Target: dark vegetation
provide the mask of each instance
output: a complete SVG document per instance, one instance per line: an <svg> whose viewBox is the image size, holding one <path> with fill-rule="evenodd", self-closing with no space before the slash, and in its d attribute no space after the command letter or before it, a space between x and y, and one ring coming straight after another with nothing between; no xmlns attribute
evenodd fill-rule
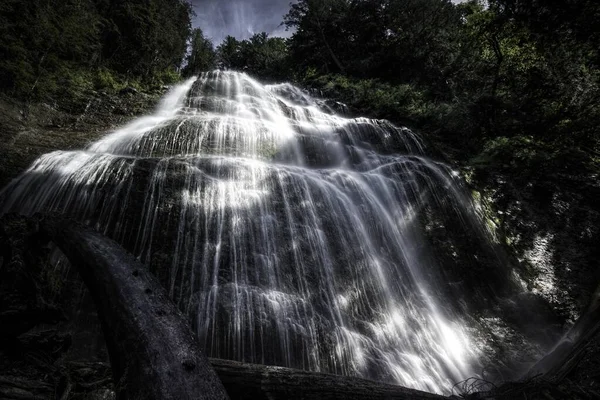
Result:
<svg viewBox="0 0 600 400"><path fill-rule="evenodd" d="M360 113L395 120L436 135L459 160L478 156L475 164L499 163L534 170L544 163L548 167L576 166L582 168L594 168L598 157L598 70L600 38L597 28L600 16L600 5L591 1L546 2L542 4L513 0L491 0L487 7L477 0L455 5L448 0L302 0L292 5L284 23L295 32L291 39L270 38L263 33L243 41L229 37L214 50L206 46L203 67L213 60L215 66L243 70L267 80L292 79L306 86L321 90L324 96L342 99Z"/></svg>
<svg viewBox="0 0 600 400"><path fill-rule="evenodd" d="M5 0L0 5L0 91L16 97L41 100L75 93L83 89L118 89L128 86L161 85L214 67L242 70L268 81L291 80L348 103L357 113L386 118L421 130L444 144L447 154L476 168L491 165L527 171L573 168L595 171L600 154L598 149L600 33L597 28L600 17L600 5L590 0L536 2L509 0L471 1L456 5L449 0L301 0L291 5L283 23L295 32L289 40L259 33L244 41L229 36L217 46L204 37L201 29L191 30L192 7L185 0L136 0L124 2L113 0Z"/></svg>
<svg viewBox="0 0 600 400"><path fill-rule="evenodd" d="M109 0L3 0L0 5L0 90L14 97L29 100L46 100L59 97L74 97L89 89L117 90L126 87L145 87L175 82L179 77L178 70L182 64L191 30L191 5L182 0L133 0L129 1Z"/></svg>

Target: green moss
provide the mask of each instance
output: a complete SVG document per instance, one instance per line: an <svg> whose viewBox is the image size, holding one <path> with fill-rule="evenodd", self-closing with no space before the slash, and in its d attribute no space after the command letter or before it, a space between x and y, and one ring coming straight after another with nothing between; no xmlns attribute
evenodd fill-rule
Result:
<svg viewBox="0 0 600 400"><path fill-rule="evenodd" d="M167 85L173 84L179 82L181 79L181 74L173 68L169 68L159 73L156 79L160 84Z"/></svg>
<svg viewBox="0 0 600 400"><path fill-rule="evenodd" d="M94 81L93 81L95 89L99 90L103 89L116 90L120 89L122 86L115 78L112 72L105 68L101 68L97 70L97 71L94 77Z"/></svg>
<svg viewBox="0 0 600 400"><path fill-rule="evenodd" d="M337 99L347 104L360 113L379 118L383 118L419 126L428 121L439 119L441 114L447 114L450 105L438 105L426 100L426 94L414 85L408 84L395 84L386 83L373 79L356 79L341 75L324 75L318 76L316 72L308 70L304 76L302 84L317 89L322 92L325 97Z"/></svg>

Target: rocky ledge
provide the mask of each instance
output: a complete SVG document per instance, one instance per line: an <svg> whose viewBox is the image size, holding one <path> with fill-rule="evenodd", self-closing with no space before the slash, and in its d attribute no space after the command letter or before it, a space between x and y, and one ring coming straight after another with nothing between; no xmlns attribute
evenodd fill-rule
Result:
<svg viewBox="0 0 600 400"><path fill-rule="evenodd" d="M57 150L66 150L81 149L109 131L138 116L145 114L155 106L161 96L168 88L164 87L151 92L143 92L132 89L114 93L89 91L77 99L36 103L27 103L0 95L0 159L0 189L25 169L40 155Z"/></svg>

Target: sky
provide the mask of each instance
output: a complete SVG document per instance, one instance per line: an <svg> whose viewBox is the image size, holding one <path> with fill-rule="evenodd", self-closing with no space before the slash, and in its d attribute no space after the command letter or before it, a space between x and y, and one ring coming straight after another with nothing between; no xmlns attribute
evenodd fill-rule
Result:
<svg viewBox="0 0 600 400"><path fill-rule="evenodd" d="M283 15L287 13L292 0L193 0L192 4L197 15L193 27L201 27L206 36L211 39L216 47L228 35L241 39L247 39L255 33L266 32L271 36L290 36L292 32L286 32L284 27L280 25L283 19Z"/></svg>
<svg viewBox="0 0 600 400"><path fill-rule="evenodd" d="M216 47L228 35L241 39L247 39L255 33L266 32L271 36L281 36L286 37L291 36L291 32L287 31L280 25L293 0L191 0L197 15L194 21L194 27L201 27L206 37L211 39ZM452 0L457 3L465 0Z"/></svg>

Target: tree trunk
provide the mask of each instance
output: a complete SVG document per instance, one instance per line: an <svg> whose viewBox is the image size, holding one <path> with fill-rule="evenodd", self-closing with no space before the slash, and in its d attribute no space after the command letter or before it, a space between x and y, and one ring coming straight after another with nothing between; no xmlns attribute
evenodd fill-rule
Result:
<svg viewBox="0 0 600 400"><path fill-rule="evenodd" d="M342 74L346 74L345 68L329 44L329 43L324 33L321 23L319 19L317 19L317 23L319 32L322 40L332 59Z"/></svg>
<svg viewBox="0 0 600 400"><path fill-rule="evenodd" d="M397 400L425 400L446 399L441 396L412 389L351 377L297 370L288 368L249 364L219 359L210 359L211 363L232 399L239 400L302 400L306 399L317 400L341 399L348 400L376 399Z"/></svg>
<svg viewBox="0 0 600 400"><path fill-rule="evenodd" d="M42 221L40 231L58 246L80 273L95 302L102 325L112 366L116 392L118 400L145 399L175 400L194 399L226 399L227 395L220 381L203 353L185 318L174 305L155 277L139 262L116 243L86 227L73 222L49 218Z"/></svg>

